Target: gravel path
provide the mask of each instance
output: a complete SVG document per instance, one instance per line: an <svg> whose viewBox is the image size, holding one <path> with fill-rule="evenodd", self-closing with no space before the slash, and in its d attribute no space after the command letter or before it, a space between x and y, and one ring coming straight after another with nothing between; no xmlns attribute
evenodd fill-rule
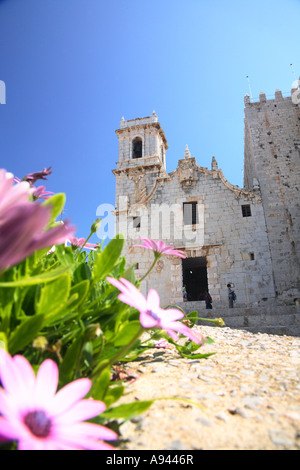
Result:
<svg viewBox="0 0 300 470"><path fill-rule="evenodd" d="M136 450L285 450L300 450L300 338L294 337L251 333L226 327L195 326L194 329L214 339L214 344L207 344L201 348L200 353L213 352L217 353L207 359L195 360L182 358L175 349L155 349L149 350L137 360L126 365L129 373L138 376L137 380L126 385L126 395L122 397L121 402L176 396L191 400L201 406L196 406L180 400L158 400L142 415L123 424L120 429L122 433L121 449Z"/></svg>

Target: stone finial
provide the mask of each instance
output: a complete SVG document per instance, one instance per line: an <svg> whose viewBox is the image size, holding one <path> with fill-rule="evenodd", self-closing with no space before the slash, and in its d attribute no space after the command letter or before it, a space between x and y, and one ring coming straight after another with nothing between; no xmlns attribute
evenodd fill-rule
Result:
<svg viewBox="0 0 300 470"><path fill-rule="evenodd" d="M281 90L277 89L275 91L275 100L282 100L283 98Z"/></svg>
<svg viewBox="0 0 300 470"><path fill-rule="evenodd" d="M184 155L185 159L187 159L191 157L191 156L187 143L186 145Z"/></svg>
<svg viewBox="0 0 300 470"><path fill-rule="evenodd" d="M249 94L245 94L244 99L244 103L245 105L250 104L250 98Z"/></svg>
<svg viewBox="0 0 300 470"><path fill-rule="evenodd" d="M260 92L259 97L259 101L262 102L266 102L266 94L264 92Z"/></svg>
<svg viewBox="0 0 300 470"><path fill-rule="evenodd" d="M156 110L153 110L152 117L152 122L158 122L158 117L155 111Z"/></svg>
<svg viewBox="0 0 300 470"><path fill-rule="evenodd" d="M214 156L212 157L211 168L213 170L217 170L218 168L218 164Z"/></svg>

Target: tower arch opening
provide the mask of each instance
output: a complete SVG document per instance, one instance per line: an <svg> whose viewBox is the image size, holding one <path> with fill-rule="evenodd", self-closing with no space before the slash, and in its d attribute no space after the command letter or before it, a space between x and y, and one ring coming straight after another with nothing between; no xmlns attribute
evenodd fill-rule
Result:
<svg viewBox="0 0 300 470"><path fill-rule="evenodd" d="M143 149L142 151L143 144L142 139L139 137L137 137L133 140L132 145L132 157L133 159L142 158L142 157Z"/></svg>

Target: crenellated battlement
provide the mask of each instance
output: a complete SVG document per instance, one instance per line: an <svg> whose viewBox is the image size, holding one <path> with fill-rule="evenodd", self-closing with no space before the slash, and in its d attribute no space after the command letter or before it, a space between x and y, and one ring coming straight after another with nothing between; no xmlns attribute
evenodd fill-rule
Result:
<svg viewBox="0 0 300 470"><path fill-rule="evenodd" d="M292 101L293 104L298 105L300 104L300 76L299 80L293 83L292 87L290 92L284 92L283 94L282 90L276 89L274 95L267 95L262 91L257 98L251 99L247 92L244 97L244 102L245 106L256 105L260 103L268 103L274 101Z"/></svg>

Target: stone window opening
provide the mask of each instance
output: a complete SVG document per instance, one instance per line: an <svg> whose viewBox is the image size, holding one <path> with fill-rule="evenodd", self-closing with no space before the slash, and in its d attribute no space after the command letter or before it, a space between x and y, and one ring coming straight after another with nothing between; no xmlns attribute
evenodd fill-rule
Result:
<svg viewBox="0 0 300 470"><path fill-rule="evenodd" d="M142 158L142 139L138 137L134 139L132 143L132 157L133 159Z"/></svg>
<svg viewBox="0 0 300 470"><path fill-rule="evenodd" d="M255 259L255 255L254 252L250 252L249 254L251 262L252 261L256 260Z"/></svg>
<svg viewBox="0 0 300 470"><path fill-rule="evenodd" d="M141 218L138 216L134 217L133 218L133 228L137 230L138 231L140 231L141 225Z"/></svg>
<svg viewBox="0 0 300 470"><path fill-rule="evenodd" d="M184 225L196 225L198 222L198 217L197 202L187 202L183 203L183 217Z"/></svg>
<svg viewBox="0 0 300 470"><path fill-rule="evenodd" d="M242 216L245 217L251 217L252 215L251 210L251 206L249 205L243 205L241 206L242 210Z"/></svg>

